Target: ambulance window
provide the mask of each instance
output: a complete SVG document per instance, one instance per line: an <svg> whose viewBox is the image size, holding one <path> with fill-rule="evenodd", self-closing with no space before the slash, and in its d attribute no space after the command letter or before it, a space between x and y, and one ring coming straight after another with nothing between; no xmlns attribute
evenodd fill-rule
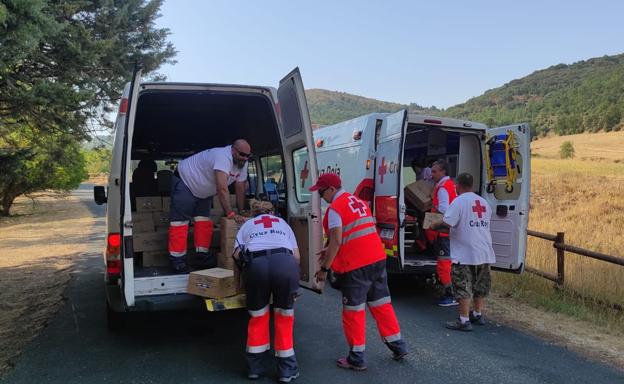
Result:
<svg viewBox="0 0 624 384"><path fill-rule="evenodd" d="M260 164L262 168L262 180L265 193L270 194L272 193L280 195L285 192L283 181L283 165L281 155L272 155L270 156L264 156L260 158Z"/></svg>
<svg viewBox="0 0 624 384"><path fill-rule="evenodd" d="M311 176L309 171L308 152L306 146L293 151L293 160L294 168L296 197L299 202L304 203L310 201L310 193L308 189L311 185Z"/></svg>

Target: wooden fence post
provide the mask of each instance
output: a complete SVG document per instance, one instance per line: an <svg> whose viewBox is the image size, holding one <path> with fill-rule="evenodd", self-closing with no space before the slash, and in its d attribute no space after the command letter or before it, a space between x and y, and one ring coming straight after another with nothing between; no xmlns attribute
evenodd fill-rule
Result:
<svg viewBox="0 0 624 384"><path fill-rule="evenodd" d="M565 278L565 250L561 248L557 248L557 279L556 283L558 287L563 287ZM555 243L564 246L565 242L564 232L557 232Z"/></svg>

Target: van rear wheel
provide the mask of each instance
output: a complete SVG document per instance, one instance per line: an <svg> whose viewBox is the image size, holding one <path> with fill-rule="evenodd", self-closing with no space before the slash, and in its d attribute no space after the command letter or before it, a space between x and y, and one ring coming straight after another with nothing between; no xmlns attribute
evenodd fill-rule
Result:
<svg viewBox="0 0 624 384"><path fill-rule="evenodd" d="M106 312L107 328L111 331L118 331L124 328L127 318L127 314L124 312L120 312L114 311L111 307L107 300L106 303Z"/></svg>

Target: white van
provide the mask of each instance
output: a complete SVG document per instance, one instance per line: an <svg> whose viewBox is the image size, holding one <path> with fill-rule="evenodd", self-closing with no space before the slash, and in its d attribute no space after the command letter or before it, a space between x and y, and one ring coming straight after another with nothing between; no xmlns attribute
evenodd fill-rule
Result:
<svg viewBox="0 0 624 384"><path fill-rule="evenodd" d="M205 306L204 300L186 293L188 274L175 274L168 266L156 267L144 267L141 263L141 254L134 251L133 226L137 226L131 182L134 169L139 161L146 159L157 164L159 187L155 194L169 195L168 169L178 161L195 153L213 147L226 146L239 137L246 139L251 145L254 156L249 165L250 175L248 193L250 197L263 195L269 178L277 185L277 194L273 191L278 213L287 220L296 234L301 254L301 286L315 290L322 288L315 282L314 274L318 269L317 253L321 247L320 198L304 194L293 167L294 159L310 152L311 160L309 166L311 180L316 178L317 172L314 159L311 128L303 86L298 67L280 81L278 89L261 86L152 82L141 82L139 69L133 76L133 81L125 89L115 125L115 137L107 193L102 186L94 188L95 201L100 204L107 202L107 228L104 258L106 265L105 280L109 326L117 327L128 311L162 310ZM162 252L166 252L166 240L158 239L164 243Z"/></svg>
<svg viewBox="0 0 624 384"><path fill-rule="evenodd" d="M316 156L320 173L333 172L340 174L345 188L367 202L372 209L388 257L387 262L389 272L430 275L435 271L436 257L431 250L416 246L416 238L422 231L422 212L412 211L404 196L404 187L415 181L416 176L410 165L412 159L417 158L429 164L436 159L445 159L449 166L449 176L454 177L462 172L469 172L474 178L476 192L485 198L496 212L492 215L491 228L496 261L494 268L519 273L523 271L525 258L529 207L530 177L530 130L528 124L519 124L496 128L489 128L483 124L469 121L412 114L402 110L393 114L375 113L314 130ZM492 155L492 151L507 145L507 151ZM502 164L505 160L504 153L508 154L510 165ZM306 188L311 181L303 179Z"/></svg>

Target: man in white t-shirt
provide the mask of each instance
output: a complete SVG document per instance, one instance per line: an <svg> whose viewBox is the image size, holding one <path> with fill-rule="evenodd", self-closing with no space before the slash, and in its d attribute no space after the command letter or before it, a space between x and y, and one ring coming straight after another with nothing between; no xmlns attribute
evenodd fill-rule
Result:
<svg viewBox="0 0 624 384"><path fill-rule="evenodd" d="M234 183L239 211L244 208L245 186L247 175L247 162L251 155L251 149L249 143L242 139L238 139L228 146L208 149L193 155L181 161L172 178L172 184L170 210L169 242L168 246L171 266L177 273L185 273L189 271L186 258L187 240L189 224L192 217L195 223L194 234L194 242L196 251L203 268L208 268L216 266L216 258L209 251L213 230L213 224L210 218L213 196L217 195L227 217L241 222L245 219L235 213L230 205L228 185Z"/></svg>
<svg viewBox="0 0 624 384"><path fill-rule="evenodd" d="M452 263L452 280L456 297L459 301L459 320L446 323L447 328L455 330L472 331L472 324L485 325L483 313L486 297L489 293L491 285L490 264L495 263L495 259L490 230L490 221L492 210L487 201L473 192L473 177L467 173L463 173L457 176L456 182L458 197L450 204L443 217L443 222L434 223L433 228L450 228L450 243ZM474 302L474 309L470 311L471 298Z"/></svg>
<svg viewBox="0 0 624 384"><path fill-rule="evenodd" d="M278 361L277 367L280 382L289 382L300 376L294 350L293 334L294 314L294 300L298 292L299 280L299 252L294 233L287 223L282 219L273 215L273 207L270 202L260 201L252 201L251 206L254 217L243 224L237 234L235 244L237 248L235 258L243 261L243 277L245 284L247 308L250 315L246 351L249 379L258 379L263 372L265 353L270 349L269 310L269 300L273 297L275 337L274 348Z"/></svg>

